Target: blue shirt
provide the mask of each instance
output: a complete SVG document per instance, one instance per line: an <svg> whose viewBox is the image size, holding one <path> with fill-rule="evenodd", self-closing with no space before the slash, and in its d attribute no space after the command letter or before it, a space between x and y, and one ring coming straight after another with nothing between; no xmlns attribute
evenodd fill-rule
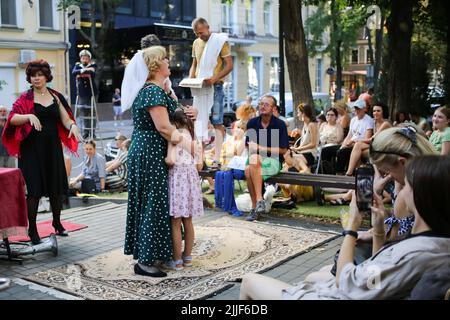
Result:
<svg viewBox="0 0 450 320"><path fill-rule="evenodd" d="M246 145L249 141L254 142L261 146L266 147L273 148L271 147L280 148L289 148L289 139L286 124L281 120L272 115L268 128L263 128L261 121L261 116L250 119L247 124L246 139ZM281 153L279 156L279 161L283 163L284 158ZM266 154L270 158L270 152ZM265 154L261 154L262 156L266 156Z"/></svg>
<svg viewBox="0 0 450 320"><path fill-rule="evenodd" d="M100 178L105 178L106 174L105 168L106 164L105 160L101 155L97 153L92 159L88 159L90 158L86 155L83 162L82 171L82 172L85 178L93 179L96 185L96 189L99 190L101 189L100 184Z"/></svg>

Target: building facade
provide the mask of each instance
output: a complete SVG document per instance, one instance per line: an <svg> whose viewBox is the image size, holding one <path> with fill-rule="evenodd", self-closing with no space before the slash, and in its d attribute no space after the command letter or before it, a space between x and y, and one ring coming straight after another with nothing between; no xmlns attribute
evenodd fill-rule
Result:
<svg viewBox="0 0 450 320"><path fill-rule="evenodd" d="M103 72L99 85L99 102L111 102L111 98L115 88L120 88L126 64L139 49L141 38L152 33L157 35L167 50L170 58L171 79L177 95L182 99L190 99L190 92L186 88L178 88L178 83L189 74L191 58L192 42L196 39L190 24L196 15L196 0L125 0L120 3L115 12L114 31L111 40L109 61L103 66ZM73 30L70 35L72 46L70 53L70 68L79 60L78 53L84 49L91 50L95 61L96 55L95 50L91 49L91 44L81 35L80 31ZM90 3L84 3L81 7L81 25L85 32L89 32L90 25ZM97 15L97 28L101 28L101 17ZM72 101L75 101L76 90L72 88Z"/></svg>
<svg viewBox="0 0 450 320"><path fill-rule="evenodd" d="M208 1L204 0L197 0L197 17L203 17L209 22L211 31L228 33L233 57L234 68L225 85L226 100L231 102L244 99L248 94L255 99L266 93L279 90L279 28L278 1L268 0L264 1L248 0L236 0L231 3L223 3L219 0ZM319 56L309 59L309 68L312 90L318 92L329 92L330 80L326 72L330 62L328 57ZM285 61L285 91L291 91L290 86L288 69ZM302 13L304 20L308 16L309 12L305 7Z"/></svg>
<svg viewBox="0 0 450 320"><path fill-rule="evenodd" d="M278 0L234 0L231 4L216 0L123 0L116 10L115 17L114 38L112 39L113 61L104 66L100 87L99 102L110 102L114 88L120 88L126 63L140 47L140 39L150 33L157 34L168 51L170 56L171 78L177 94L182 100L191 98L189 89L178 88L178 83L189 74L189 70L192 60L191 54L193 41L195 37L191 27L192 20L197 17L203 17L209 22L211 31L228 33L235 67L225 83L226 105L228 110L234 101L243 99L249 94L255 99L266 93L279 90L279 61ZM309 59L312 90L318 92L329 92L330 80L326 72L329 65L329 58L320 56ZM90 43L82 37L79 31L71 31L70 41L72 45L70 52L70 69L78 60L78 53L83 49L90 49ZM90 28L89 3L82 5L82 27L86 27L85 32ZM285 91L290 91L288 69L285 62ZM310 11L304 8L303 15L305 20ZM72 101L75 101L75 90L72 84ZM94 60L97 53L93 50ZM99 16L97 22L101 28Z"/></svg>
<svg viewBox="0 0 450 320"><path fill-rule="evenodd" d="M4 105L10 108L19 94L29 88L29 84L26 80L25 69L27 62L34 59L44 59L50 63L54 80L48 85L66 95L69 91L69 85L67 75L67 65L65 57L65 53L68 47L65 35L63 15L57 8L57 0L32 0L28 1L16 0L1 0L0 11L0 79L7 83L2 86L0 97L0 105Z"/></svg>

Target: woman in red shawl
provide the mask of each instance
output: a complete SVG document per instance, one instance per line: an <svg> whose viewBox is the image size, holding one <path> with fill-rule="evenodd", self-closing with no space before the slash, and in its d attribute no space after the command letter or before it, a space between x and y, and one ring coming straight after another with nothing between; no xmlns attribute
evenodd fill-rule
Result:
<svg viewBox="0 0 450 320"><path fill-rule="evenodd" d="M53 226L57 235L64 236L68 235L61 223L60 218L63 195L67 194L68 184L61 143L73 153L77 152L78 142L81 138L70 107L64 97L58 92L47 87L47 83L53 79L49 64L43 60L34 60L29 63L26 70L27 81L31 84L31 89L25 92L15 101L2 135L2 141L9 154L19 158L18 163L26 182L27 192L27 202L29 226L28 234L33 244L41 243L36 224L36 217L40 198L44 196L49 197L53 215Z"/></svg>

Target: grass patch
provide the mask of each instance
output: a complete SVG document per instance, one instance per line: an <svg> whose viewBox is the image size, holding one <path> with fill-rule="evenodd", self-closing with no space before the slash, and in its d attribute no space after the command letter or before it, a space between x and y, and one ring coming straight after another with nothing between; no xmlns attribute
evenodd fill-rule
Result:
<svg viewBox="0 0 450 320"><path fill-rule="evenodd" d="M348 205L338 206L325 205L319 207L315 201L309 201L296 204L296 208L290 209L283 209L273 208L270 213L282 217L292 217L290 218L306 217L310 218L312 217L318 220L323 221L334 223L339 223L340 211L342 209L348 209ZM241 190L237 181L235 181L235 197L236 197L244 193ZM203 195L213 206L215 201L214 194L209 195L204 193ZM247 187L245 181L240 181L241 186L244 191ZM208 188L207 184L202 184L202 192L205 192ZM275 197L278 195L276 193Z"/></svg>

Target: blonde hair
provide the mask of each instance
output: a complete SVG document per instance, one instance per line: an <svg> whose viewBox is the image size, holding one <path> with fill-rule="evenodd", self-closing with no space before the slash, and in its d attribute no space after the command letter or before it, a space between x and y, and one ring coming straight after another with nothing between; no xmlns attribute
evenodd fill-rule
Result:
<svg viewBox="0 0 450 320"><path fill-rule="evenodd" d="M434 155L438 154L434 147L423 134L423 131L419 130L415 125L408 123L401 127L397 127L389 128L377 133L371 144L370 151L370 159L372 163L378 166L383 165L395 165L397 162L400 155L408 159L419 156L428 155ZM406 131L417 132L410 134L411 138L405 133Z"/></svg>
<svg viewBox="0 0 450 320"><path fill-rule="evenodd" d="M145 63L147 66L149 70L149 78L153 78L155 73L159 70L160 66L160 62L167 56L167 53L165 48L161 46L153 46L143 50L143 56Z"/></svg>

